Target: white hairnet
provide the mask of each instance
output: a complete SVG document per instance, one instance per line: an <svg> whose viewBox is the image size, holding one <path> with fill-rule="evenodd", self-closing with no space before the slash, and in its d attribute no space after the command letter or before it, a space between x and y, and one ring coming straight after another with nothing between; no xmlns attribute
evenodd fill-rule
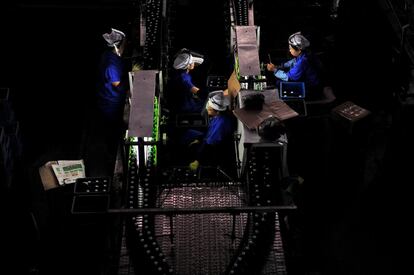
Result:
<svg viewBox="0 0 414 275"><path fill-rule="evenodd" d="M111 28L111 32L109 33L105 33L102 35L109 47L115 47L119 46L122 41L125 37L125 35L123 32L116 29Z"/></svg>
<svg viewBox="0 0 414 275"><path fill-rule="evenodd" d="M296 32L289 37L288 41L289 45L299 48L301 50L303 50L310 46L310 42L300 33L302 32Z"/></svg>
<svg viewBox="0 0 414 275"><path fill-rule="evenodd" d="M217 90L219 91L214 91L210 93L208 103L207 107L208 106L209 106L215 110L218 111L225 111L230 104L229 98L225 96L224 95L224 91L222 90Z"/></svg>
<svg viewBox="0 0 414 275"><path fill-rule="evenodd" d="M174 61L173 66L176 69L187 69L187 67L191 64L192 58L191 54L187 53L182 53L178 55L177 56Z"/></svg>
<svg viewBox="0 0 414 275"><path fill-rule="evenodd" d="M202 64L204 60L203 58L199 57L195 57L191 55L191 54L187 52L184 52L177 55L174 61L173 66L176 69L187 69L189 65L193 63Z"/></svg>

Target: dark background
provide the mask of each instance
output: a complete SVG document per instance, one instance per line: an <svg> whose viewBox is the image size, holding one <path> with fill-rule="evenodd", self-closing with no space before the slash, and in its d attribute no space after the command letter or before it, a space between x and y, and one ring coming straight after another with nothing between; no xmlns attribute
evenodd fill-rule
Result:
<svg viewBox="0 0 414 275"><path fill-rule="evenodd" d="M300 30L311 35L317 49L323 50L332 75L332 82L339 100L350 100L372 111L374 115L367 135L338 138L341 148L333 152L331 162L337 162L332 182L326 182L309 192L318 202L309 205L315 212L310 215L307 224L316 237L308 237L309 270L329 274L399 274L405 259L401 250L408 235L405 225L409 186L412 181L411 166L413 153L412 136L412 110L401 105L395 96L406 83L409 73L405 59L395 66L395 46L398 42L376 1L343 1L338 19L330 21L330 10L320 10L307 6L301 1L257 1L257 9L261 11L256 20L262 27L262 46L276 52L286 46L284 41L289 34ZM23 180L8 193L2 193L2 207L5 217L4 250L9 259L4 267L5 274L24 274L34 262L36 252L32 251L35 238L26 209L36 209L40 212L55 213L44 207L45 199L38 181L33 179L34 169L52 154L74 156L80 155L86 119L95 91L97 62L103 49L102 33L109 27L128 28L137 15L129 1L88 1L57 3L50 1L21 1L9 4L2 2L0 12L0 87L10 87L15 110L21 125L24 148ZM216 40L223 36L211 37L213 32L206 21L209 17L206 8L202 15L191 17L188 23L183 19L180 24L191 31L196 31L197 24L206 24L207 31L192 36L192 47L206 53L210 42L214 50L210 54L213 61L215 53L224 56ZM355 159L347 155L348 162L341 162L341 154L356 153ZM207 3L190 4L182 2L188 9L198 5L213 8ZM314 148L309 148L305 155L317 154ZM59 231L50 233L58 238ZM182 44L176 43L175 48L180 48ZM45 221L45 228L52 227ZM189 37L181 33L183 39ZM333 40L325 40L328 35Z"/></svg>

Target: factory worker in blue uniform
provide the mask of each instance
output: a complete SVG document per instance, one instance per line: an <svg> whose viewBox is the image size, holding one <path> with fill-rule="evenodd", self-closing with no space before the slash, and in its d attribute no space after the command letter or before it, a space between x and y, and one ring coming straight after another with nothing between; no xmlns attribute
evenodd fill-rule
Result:
<svg viewBox="0 0 414 275"><path fill-rule="evenodd" d="M228 111L228 107L230 104L230 100L221 89L220 91L215 91L210 93L206 106L207 112L210 120L206 134L201 138L192 142L199 145L196 151L197 151L195 158L190 164L189 166L191 170L195 170L199 167L200 163L211 165L218 165L223 158L222 152L226 151L221 147L231 140L234 130L234 122L233 118Z"/></svg>
<svg viewBox="0 0 414 275"><path fill-rule="evenodd" d="M310 42L299 32L298 32L291 35L288 40L289 48L289 52L294 58L278 66L271 63L267 64L267 70L273 72L277 80L277 88L280 81L304 82L307 93L307 97L313 97L317 98L322 91L320 76L320 61L313 55L312 55L308 49Z"/></svg>
<svg viewBox="0 0 414 275"><path fill-rule="evenodd" d="M101 35L106 42L107 48L102 54L98 69L97 94L96 106L97 110L97 118L95 122L98 133L100 139L105 145L105 160L108 162L109 168L113 170L113 166L116 155L116 151L119 143L122 137L122 134L126 127L123 118L123 113L127 95L129 92L129 87L128 76L122 55L126 44L126 35L121 31L113 28L108 32Z"/></svg>
<svg viewBox="0 0 414 275"><path fill-rule="evenodd" d="M122 115L128 90L129 90L127 77L127 73L125 69L125 65L122 56L126 41L124 32L112 28L110 33L106 33L102 35L105 41L107 42L108 50L103 53L99 66L98 93L98 99L97 101L99 110L108 122L113 123L118 123L121 118L122 120Z"/></svg>
<svg viewBox="0 0 414 275"><path fill-rule="evenodd" d="M172 94L169 98L174 98L175 106L177 112L184 113L201 113L204 107L205 101L203 98L205 96L200 94L201 92L200 88L196 86L193 82L191 72L196 66L202 64L204 60L203 58L194 56L190 51L186 49L182 49L176 55L173 63L173 67L175 70L172 80Z"/></svg>

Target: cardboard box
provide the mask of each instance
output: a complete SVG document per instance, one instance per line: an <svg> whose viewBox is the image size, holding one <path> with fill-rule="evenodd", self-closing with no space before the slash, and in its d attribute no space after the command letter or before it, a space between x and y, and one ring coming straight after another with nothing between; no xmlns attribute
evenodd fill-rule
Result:
<svg viewBox="0 0 414 275"><path fill-rule="evenodd" d="M50 161L45 164L39 168L39 173L43 183L45 190L65 185L75 183L76 179L85 177L85 168L83 160L66 160ZM57 182L57 186L56 185L56 180Z"/></svg>
<svg viewBox="0 0 414 275"><path fill-rule="evenodd" d="M39 174L45 191L55 188L59 186L58 181L54 173L52 168L52 164L57 164L57 161L49 161L39 168Z"/></svg>

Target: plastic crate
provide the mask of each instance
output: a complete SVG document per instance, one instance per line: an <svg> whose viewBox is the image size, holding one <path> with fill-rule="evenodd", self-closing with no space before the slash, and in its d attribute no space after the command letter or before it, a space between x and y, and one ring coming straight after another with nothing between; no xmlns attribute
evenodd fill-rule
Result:
<svg viewBox="0 0 414 275"><path fill-rule="evenodd" d="M76 179L74 190L74 194L105 194L109 193L111 185L111 181L109 177L88 177L84 178L80 178Z"/></svg>
<svg viewBox="0 0 414 275"><path fill-rule="evenodd" d="M97 195L77 195L73 197L72 208L72 213L75 214L93 214L104 213L108 211L110 199L109 195L99 194L95 194Z"/></svg>

